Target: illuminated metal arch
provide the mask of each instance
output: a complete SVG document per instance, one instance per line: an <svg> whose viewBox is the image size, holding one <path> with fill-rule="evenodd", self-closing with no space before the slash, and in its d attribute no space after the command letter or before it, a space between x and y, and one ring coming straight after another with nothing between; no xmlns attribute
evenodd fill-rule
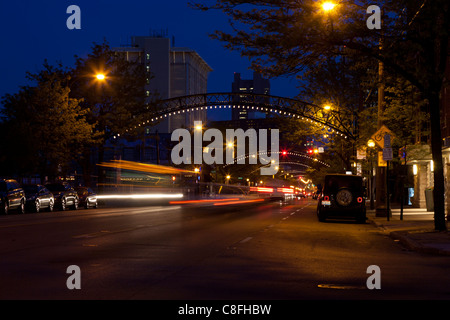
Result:
<svg viewBox="0 0 450 320"><path fill-rule="evenodd" d="M329 167L330 167L330 165L316 158L311 157L307 154L301 152L285 151L273 151L276 153L280 154L284 153L287 155L304 158L310 161L318 162L319 163L324 166ZM236 157L233 162L233 163L226 164L225 163L224 168L230 165L237 164L239 160L245 160L255 155L248 154L244 154L246 155L240 157ZM285 163L291 163L288 161L279 161L279 164ZM268 152L261 152L261 154L265 154ZM300 162L291 162L297 164ZM258 155L259 155L260 151L257 151ZM306 165L304 166L311 167L307 165Z"/></svg>
<svg viewBox="0 0 450 320"><path fill-rule="evenodd" d="M279 162L278 165L288 164L291 165L306 167L307 168L311 168L311 166L301 162L297 161L282 161L284 162ZM268 166L263 164L261 165L260 163L259 167L254 170L249 173L251 173L255 172L261 169L261 167ZM227 165L224 166L224 167L225 168Z"/></svg>
<svg viewBox="0 0 450 320"><path fill-rule="evenodd" d="M298 161L286 161L278 163L281 165L285 164L297 166L300 166L308 168L312 168L311 166ZM290 172L285 172L288 173ZM304 175L304 172L303 173Z"/></svg>
<svg viewBox="0 0 450 320"><path fill-rule="evenodd" d="M162 119L179 114L196 111L218 109L233 109L238 108L268 113L274 113L285 117L304 120L319 124L331 133L335 133L344 137L354 139L352 132L344 125L339 112L332 110L324 111L322 107L295 99L281 97L261 94L239 93L208 93L206 94L198 94L178 97L160 101L156 112L149 113L147 120L135 126L134 128L151 125ZM127 132L134 129L130 128L125 130Z"/></svg>

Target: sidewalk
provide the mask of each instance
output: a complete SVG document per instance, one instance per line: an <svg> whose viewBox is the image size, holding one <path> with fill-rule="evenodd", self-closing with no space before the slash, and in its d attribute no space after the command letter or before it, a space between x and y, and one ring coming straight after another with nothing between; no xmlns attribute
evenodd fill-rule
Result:
<svg viewBox="0 0 450 320"><path fill-rule="evenodd" d="M436 254L450 256L450 223L447 222L447 231L439 232L434 229L434 212L427 212L426 209L413 208L405 206L403 210L403 220L400 220L400 207L394 205L391 210L392 214L388 222L387 217L376 217L375 210L370 210L367 205L367 220L388 234L394 239L399 241L410 250L425 253Z"/></svg>

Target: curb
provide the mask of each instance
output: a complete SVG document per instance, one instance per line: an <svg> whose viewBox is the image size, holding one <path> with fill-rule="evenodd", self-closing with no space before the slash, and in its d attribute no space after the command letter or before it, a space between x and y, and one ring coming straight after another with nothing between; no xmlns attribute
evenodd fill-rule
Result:
<svg viewBox="0 0 450 320"><path fill-rule="evenodd" d="M433 246L432 244L428 245L423 243L419 240L413 239L410 235L412 230L416 234L417 231L423 229L417 226L413 229L407 230L403 230L389 231L385 226L374 219L368 219L369 222L395 240L399 241L406 249L417 252L421 253L439 255L446 256L450 256L450 247L446 249L441 248Z"/></svg>
<svg viewBox="0 0 450 320"><path fill-rule="evenodd" d="M414 251L422 253L433 254L441 255L450 256L450 251L448 250L438 248L421 244L419 241L414 240L409 237L409 233L404 231L405 232L397 231L393 231L388 235L392 238L399 241L408 249Z"/></svg>

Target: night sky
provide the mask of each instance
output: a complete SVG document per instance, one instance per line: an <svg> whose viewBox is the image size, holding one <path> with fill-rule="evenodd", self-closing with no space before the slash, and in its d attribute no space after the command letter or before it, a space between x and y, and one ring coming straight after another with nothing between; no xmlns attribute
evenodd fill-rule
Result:
<svg viewBox="0 0 450 320"><path fill-rule="evenodd" d="M112 48L129 43L130 36L141 35L149 35L153 31L167 30L169 38L175 37L175 46L188 47L198 52L203 59L213 68L208 81L208 92L230 92L234 72L240 72L242 78L252 78L252 71L248 70L250 63L236 52L232 52L224 48L221 42L210 39L208 35L217 29L229 30L228 19L221 11L201 12L188 7L187 0L170 0L166 1L142 0L113 1L109 0L73 0L69 1L59 0L19 0L17 1L2 1L0 8L0 24L2 48L0 52L0 95L17 92L20 85L26 84L25 75L26 71L39 72L46 58L51 65L61 61L63 65L72 67L75 60L73 55L85 56L90 50L94 42L101 44L105 38ZM271 79L271 94L293 98L296 94L296 79ZM69 30L65 24L70 15L66 11L69 5L78 5L81 10L81 30Z"/></svg>

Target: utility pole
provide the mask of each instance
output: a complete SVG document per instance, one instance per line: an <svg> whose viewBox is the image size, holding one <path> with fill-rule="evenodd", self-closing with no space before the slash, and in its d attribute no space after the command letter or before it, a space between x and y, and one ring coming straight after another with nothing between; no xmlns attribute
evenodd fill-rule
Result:
<svg viewBox="0 0 450 320"><path fill-rule="evenodd" d="M385 217L389 214L387 210L386 181L388 166L384 167L380 166L377 160L376 177L376 217ZM384 92L385 88L384 77L384 63L379 59L378 70L378 112L377 127L378 131L383 125L383 121L382 119L384 112ZM380 56L382 56L383 48L383 38L381 35L379 42L379 48Z"/></svg>

